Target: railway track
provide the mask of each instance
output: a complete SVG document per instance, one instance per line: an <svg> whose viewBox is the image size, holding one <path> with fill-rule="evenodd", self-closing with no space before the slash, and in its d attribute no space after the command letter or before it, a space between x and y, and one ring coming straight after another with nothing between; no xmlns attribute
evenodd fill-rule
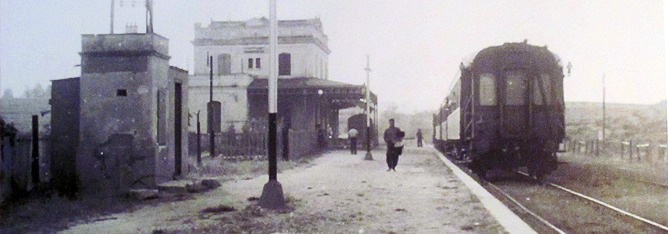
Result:
<svg viewBox="0 0 668 234"><path fill-rule="evenodd" d="M523 205L517 200L515 199L510 195L506 193L501 189L491 183L487 184L487 185L495 189L513 203L519 208L540 222L547 227L551 229L555 232L561 234L566 234L566 232L560 229L539 215L535 213Z"/></svg>
<svg viewBox="0 0 668 234"><path fill-rule="evenodd" d="M570 220L569 218L553 220L555 215L552 211L545 215L545 208L537 208L544 211L535 211L529 208L531 206L536 206L535 203L531 204L522 204L517 197L527 197L525 200L529 200L527 194L517 194L517 190L522 190L515 187L506 185L500 186L510 188L516 194L513 195L493 183L487 183L487 187L493 188L499 194L503 196L503 200L507 200L513 203L513 205L545 227L555 233L582 232L636 232L663 233L668 232L668 227L648 219L639 216L594 198L553 183L546 183L547 187L562 193L568 193L573 198L579 199L600 208L592 208L595 214L597 209L605 210L617 215L610 215L610 217L597 216L587 217L598 219L593 221L577 220L571 223L563 223ZM559 206L580 206L579 202L569 202L566 197L561 197ZM594 226L600 226L593 229L585 231L582 229L573 229L576 227L582 227L582 224ZM626 217L622 222L630 223L621 225L620 217ZM643 223L646 227L642 227L636 223ZM521 175L528 178L527 174L521 173ZM580 211L587 208L578 207ZM614 227L607 229L609 225L613 226L614 223ZM552 218L544 217L542 216L552 216ZM585 210L585 214L591 212ZM561 214L567 217L568 214Z"/></svg>
<svg viewBox="0 0 668 234"><path fill-rule="evenodd" d="M484 183L488 191L496 196L538 232L543 233L668 233L668 226L644 217L656 218L657 214L664 212L662 206L645 203L639 203L633 207L641 216L577 192L554 183L545 183L543 187L536 185L535 180L531 179L526 175L517 174L497 182ZM472 177L476 178L469 169L450 157L445 157L456 164ZM581 167L569 173L579 172L598 173ZM648 184L647 181L638 181L631 178L626 179L642 184ZM592 188L597 190L599 185L594 184ZM642 199L642 197L630 197L629 199ZM602 193L610 195L608 190ZM654 199L663 199L662 195ZM569 178L573 182L575 178ZM663 223L667 222L659 218ZM570 180L566 177L561 179ZM634 189L633 186L627 189Z"/></svg>

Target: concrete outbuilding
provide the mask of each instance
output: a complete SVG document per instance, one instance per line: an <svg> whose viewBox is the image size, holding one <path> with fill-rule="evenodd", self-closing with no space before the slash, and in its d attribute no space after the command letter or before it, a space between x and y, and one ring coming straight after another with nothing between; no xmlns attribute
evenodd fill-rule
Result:
<svg viewBox="0 0 668 234"><path fill-rule="evenodd" d="M187 71L169 66L168 40L160 35L150 33L146 34L122 34L82 35L81 78L54 81L51 104L54 114L52 121L54 175L67 178L56 184L56 188L62 192L72 192L73 186L82 193L122 194L133 188L154 187L159 183L183 176L188 172L187 122L188 118L187 98L188 76ZM80 94L76 97L70 97L73 89ZM78 88L58 83L78 84Z"/></svg>

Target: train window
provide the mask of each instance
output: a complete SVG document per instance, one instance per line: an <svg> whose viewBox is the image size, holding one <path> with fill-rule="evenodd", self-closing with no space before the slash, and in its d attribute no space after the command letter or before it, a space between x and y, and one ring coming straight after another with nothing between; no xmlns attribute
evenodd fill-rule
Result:
<svg viewBox="0 0 668 234"><path fill-rule="evenodd" d="M480 95L479 94L480 100L480 105L485 106L493 106L497 104L495 78L492 74L486 73L485 74L481 74L480 79L479 87Z"/></svg>
<svg viewBox="0 0 668 234"><path fill-rule="evenodd" d="M521 71L511 71L513 70L504 72L506 90L505 88L506 93L505 104L508 105L527 105L526 99L527 89L528 91L527 82L527 78L525 72Z"/></svg>
<svg viewBox="0 0 668 234"><path fill-rule="evenodd" d="M563 104L563 81L562 79L558 79L555 83L555 90L554 88L555 94L556 102L563 106L564 102Z"/></svg>
<svg viewBox="0 0 668 234"><path fill-rule="evenodd" d="M536 79L534 83L533 98L533 103L537 105L542 105L544 104L543 99L543 93L545 96L546 101L545 103L549 104L553 102L551 100L553 96L551 90L551 80L549 74L541 74L539 78L540 80ZM541 84L542 82L542 86L541 88Z"/></svg>

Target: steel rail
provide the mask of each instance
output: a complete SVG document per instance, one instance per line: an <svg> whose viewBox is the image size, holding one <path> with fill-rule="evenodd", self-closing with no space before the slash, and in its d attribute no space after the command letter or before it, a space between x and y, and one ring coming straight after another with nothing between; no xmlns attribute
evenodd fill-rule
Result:
<svg viewBox="0 0 668 234"><path fill-rule="evenodd" d="M524 206L515 199L513 198L495 185L491 183L487 183L489 185L498 191L516 205L535 218L541 222L545 225L549 227L553 230L560 234L565 234L567 233L552 224L548 221L541 217Z"/></svg>
<svg viewBox="0 0 668 234"><path fill-rule="evenodd" d="M579 197L605 207L613 210L625 215L641 221L645 223L668 232L668 227L650 220L634 214L621 209L591 197L585 195L581 193L577 192L556 184L547 182L546 184ZM528 176L528 174L521 172L517 172L523 175Z"/></svg>

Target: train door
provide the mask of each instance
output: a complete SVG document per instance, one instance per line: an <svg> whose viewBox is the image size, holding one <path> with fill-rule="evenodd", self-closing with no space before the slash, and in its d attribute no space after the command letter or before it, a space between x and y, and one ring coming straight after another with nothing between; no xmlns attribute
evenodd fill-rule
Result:
<svg viewBox="0 0 668 234"><path fill-rule="evenodd" d="M502 106L502 122L501 135L503 138L518 139L524 138L528 136L529 126L529 103L528 99L529 83L528 74L527 70L521 69L514 69L512 70L504 70L502 76L502 87L503 91Z"/></svg>

